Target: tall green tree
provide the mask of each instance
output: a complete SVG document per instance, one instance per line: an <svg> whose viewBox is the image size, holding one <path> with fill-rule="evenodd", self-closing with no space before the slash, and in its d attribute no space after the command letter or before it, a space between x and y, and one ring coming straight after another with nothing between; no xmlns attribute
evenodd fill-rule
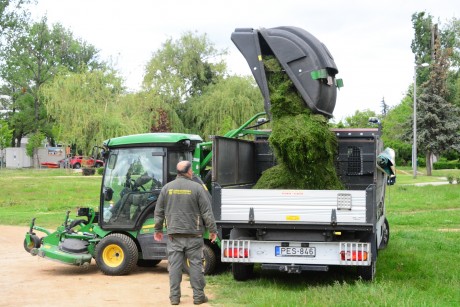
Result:
<svg viewBox="0 0 460 307"><path fill-rule="evenodd" d="M188 103L185 116L185 125L194 133L200 134L203 138L207 138L211 135L222 135L232 129L239 127L257 113L264 111L263 99L252 78L233 76L222 80L215 84L209 86L205 92L200 96L193 97Z"/></svg>
<svg viewBox="0 0 460 307"><path fill-rule="evenodd" d="M450 65L449 60L449 51L441 47L440 41L438 38L435 44L435 57L430 69L431 69L429 79L423 86L423 94L418 98L417 119L417 142L425 153L426 160L427 174L430 176L432 172L432 157L436 154L441 154L450 149L460 149L460 109L456 106L446 100L448 96L447 85L447 78Z"/></svg>
<svg viewBox="0 0 460 307"><path fill-rule="evenodd" d="M374 111L367 109L362 111L356 110L354 114L345 118L345 122L343 124L345 127L356 128L370 127L369 120L372 117L379 117Z"/></svg>
<svg viewBox="0 0 460 307"><path fill-rule="evenodd" d="M3 167L4 155L4 149L10 145L13 133L13 130L9 129L8 124L5 120L0 120L0 168Z"/></svg>
<svg viewBox="0 0 460 307"><path fill-rule="evenodd" d="M44 102L49 116L53 118L59 126L59 140L68 144L76 144L77 150L85 154L90 154L93 146L100 144L104 139L112 137L118 133L114 130L114 124L113 115L116 116L117 108L117 102L122 91L122 86L121 79L114 74L106 71L97 70L78 73L70 73L65 72L58 75L50 82L42 86L40 94L44 96ZM122 116L118 116L118 125L123 122Z"/></svg>
<svg viewBox="0 0 460 307"><path fill-rule="evenodd" d="M417 97L417 136L418 152L425 155L427 164L427 173L431 175L432 163L433 154L441 154L453 146L458 148L457 136L459 127L455 124L458 119L458 111L455 105L460 105L460 101L457 101L457 81L459 77L460 39L460 27L458 20L454 18L446 24L433 24L433 17L425 12L421 12L412 14L412 19L414 31L414 38L411 45L416 64L429 63L429 67L417 69L417 84L422 85L418 88ZM408 133L412 138L412 132Z"/></svg>
<svg viewBox="0 0 460 307"><path fill-rule="evenodd" d="M413 102L411 91L413 87L409 87L408 93L403 99L400 104L390 109L382 121L382 139L386 147L390 147L395 150L396 156L396 161L397 165L406 165L411 160L412 152L412 142L410 138L411 124L410 118L412 118L413 110L412 106Z"/></svg>
<svg viewBox="0 0 460 307"><path fill-rule="evenodd" d="M30 0L0 0L0 49L12 33L18 33L22 27L27 21L29 17L29 13L24 7L25 5L30 3Z"/></svg>
<svg viewBox="0 0 460 307"><path fill-rule="evenodd" d="M17 120L12 126L18 145L23 135L40 130L44 132L51 130L43 126L46 121L46 111L43 106L39 92L41 86L50 81L60 70L64 69L70 72L75 72L86 70L97 69L106 65L98 60L97 56L98 52L95 47L73 37L72 33L58 24L49 27L45 16L41 21L26 26L26 30L23 34L16 37L10 37L9 44L4 46L0 55L5 64L0 67L0 76L4 83L1 95L9 95L11 104L10 108L13 114L22 112L22 109L17 107L18 99L25 94L33 96L33 103L34 115L25 119L34 123L31 130L17 128ZM28 126L21 123L23 127Z"/></svg>
<svg viewBox="0 0 460 307"><path fill-rule="evenodd" d="M170 103L177 107L184 102L190 97L197 95L201 95L206 87L219 81L226 74L226 65L222 58L227 52L217 50L205 34L201 35L191 32L187 32L175 41L171 38L166 41L159 50L155 52L147 64L143 84L145 90L150 90L154 91L162 96L165 102Z"/></svg>

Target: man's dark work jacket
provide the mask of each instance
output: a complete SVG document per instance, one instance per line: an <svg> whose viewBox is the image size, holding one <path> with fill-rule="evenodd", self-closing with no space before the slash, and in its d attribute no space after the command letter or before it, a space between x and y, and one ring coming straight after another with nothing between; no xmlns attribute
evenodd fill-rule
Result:
<svg viewBox="0 0 460 307"><path fill-rule="evenodd" d="M163 229L164 220L166 217L167 235L175 234L202 235L206 227L210 233L217 233L217 229L214 217L212 212L211 205L208 193L200 184L182 176L178 176L174 181L170 182L163 187L158 198L154 214L155 222L155 231L160 233Z"/></svg>

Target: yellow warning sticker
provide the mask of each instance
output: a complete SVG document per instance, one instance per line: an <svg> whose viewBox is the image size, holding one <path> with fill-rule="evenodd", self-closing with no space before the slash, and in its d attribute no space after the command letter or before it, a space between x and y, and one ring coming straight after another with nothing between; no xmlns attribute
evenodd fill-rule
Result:
<svg viewBox="0 0 460 307"><path fill-rule="evenodd" d="M300 220L300 216L296 215L288 215L287 217L286 215L286 220L291 221L296 221Z"/></svg>

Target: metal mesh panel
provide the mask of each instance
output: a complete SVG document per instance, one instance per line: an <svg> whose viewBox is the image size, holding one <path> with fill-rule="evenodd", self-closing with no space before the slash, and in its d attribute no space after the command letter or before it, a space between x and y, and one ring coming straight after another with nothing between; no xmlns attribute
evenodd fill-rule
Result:
<svg viewBox="0 0 460 307"><path fill-rule="evenodd" d="M363 173L363 164L362 151L361 147L353 146L349 146L347 152L348 160L347 175L362 175Z"/></svg>

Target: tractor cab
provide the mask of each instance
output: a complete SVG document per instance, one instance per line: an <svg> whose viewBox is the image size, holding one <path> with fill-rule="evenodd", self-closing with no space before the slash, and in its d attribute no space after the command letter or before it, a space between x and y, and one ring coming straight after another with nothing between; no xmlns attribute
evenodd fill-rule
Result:
<svg viewBox="0 0 460 307"><path fill-rule="evenodd" d="M145 134L121 137L108 140L103 144L106 149L105 156L105 169L101 192L100 211L100 218L99 225L106 230L134 230L140 228L146 219L153 216L156 201L162 187L176 177L176 164L183 159L191 162L195 146L203 140L197 135L170 133L149 133Z"/></svg>

